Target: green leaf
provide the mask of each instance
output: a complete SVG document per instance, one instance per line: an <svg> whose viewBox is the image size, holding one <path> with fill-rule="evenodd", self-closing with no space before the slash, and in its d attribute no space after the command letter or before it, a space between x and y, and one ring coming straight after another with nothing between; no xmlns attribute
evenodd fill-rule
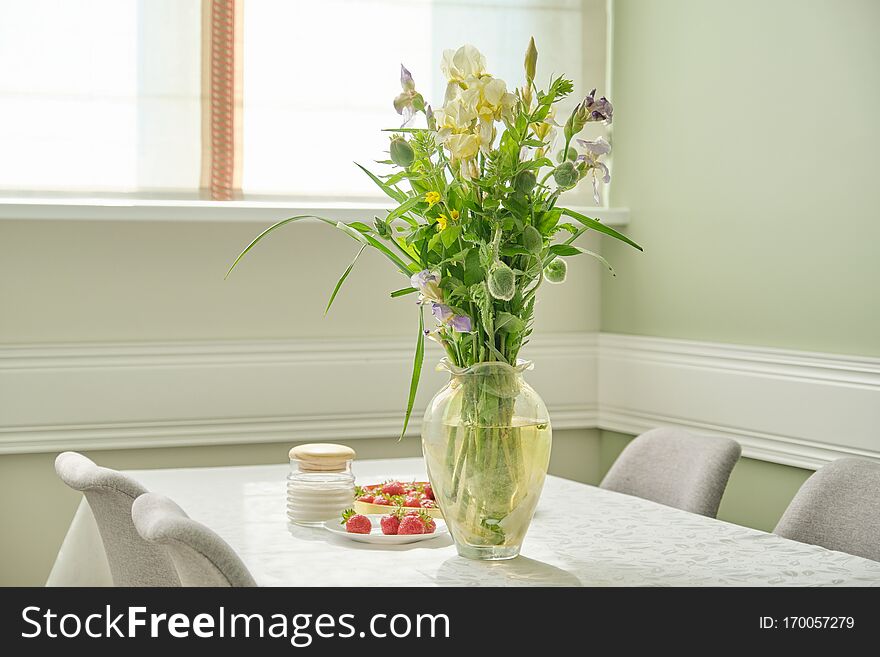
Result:
<svg viewBox="0 0 880 657"><path fill-rule="evenodd" d="M342 285L352 270L358 259L367 246L367 244L363 244L350 264L339 279L334 288L324 312L324 316L326 316Z"/></svg>
<svg viewBox="0 0 880 657"><path fill-rule="evenodd" d="M519 333L524 329L525 325L521 319L510 313L504 311L497 313L495 327L496 331L511 333Z"/></svg>
<svg viewBox="0 0 880 657"><path fill-rule="evenodd" d="M385 245L375 238L369 235L362 233L342 222L337 222L336 227L361 243L368 244L380 252L395 265L405 275L408 277L414 272L400 258Z"/></svg>
<svg viewBox="0 0 880 657"><path fill-rule="evenodd" d="M545 259L543 263L545 267L557 257L564 256L571 256L583 254L589 255L599 261L615 276L617 275L608 261L604 257L599 254L589 250L565 244L555 244L549 248L550 256Z"/></svg>
<svg viewBox="0 0 880 657"><path fill-rule="evenodd" d="M482 266L478 249L474 248L469 251L465 257L464 284L470 286L485 280L485 272Z"/></svg>
<svg viewBox="0 0 880 657"><path fill-rule="evenodd" d="M585 252L585 250L575 246L564 244L554 244L549 248L548 252L553 255L558 256L571 256L578 255Z"/></svg>
<svg viewBox="0 0 880 657"><path fill-rule="evenodd" d="M232 271L245 255L259 242L266 236L278 228L296 221L309 218L316 219L325 223L335 226L337 222L329 219L313 215L298 215L277 222L266 229L255 238L251 242L236 258L225 275L224 279L227 278Z"/></svg>
<svg viewBox="0 0 880 657"><path fill-rule="evenodd" d="M384 132L407 133L422 133L427 132L427 128L410 128L400 127L402 128L380 129Z"/></svg>
<svg viewBox="0 0 880 657"><path fill-rule="evenodd" d="M424 201L424 197L418 196L413 196L404 201L396 208L388 213L387 217L384 219L388 222L390 222L406 213L416 206Z"/></svg>
<svg viewBox="0 0 880 657"><path fill-rule="evenodd" d="M628 244L641 251L643 251L642 247L624 235L594 219L593 219L567 208L559 208L563 214L572 218L578 221L585 226L596 231L615 238Z"/></svg>
<svg viewBox="0 0 880 657"><path fill-rule="evenodd" d="M413 369L407 406L402 430L399 439L402 440L407 429L411 415L418 387L424 356L424 320L423 309L419 305L419 328L413 365Z"/></svg>
<svg viewBox="0 0 880 657"><path fill-rule="evenodd" d="M499 249L499 253L504 256L531 255L530 251L529 251L524 247L516 245L509 246L504 246Z"/></svg>
<svg viewBox="0 0 880 657"><path fill-rule="evenodd" d="M451 247L459 237L460 231L460 226L448 226L446 229L440 232L441 240L443 244L447 249Z"/></svg>
<svg viewBox="0 0 880 657"><path fill-rule="evenodd" d="M390 294L391 298L396 298L404 296L418 291L416 288L408 287L394 291Z"/></svg>
<svg viewBox="0 0 880 657"><path fill-rule="evenodd" d="M562 212L559 208L540 212L537 225L538 229L542 235L547 235L555 228L561 216Z"/></svg>
<svg viewBox="0 0 880 657"><path fill-rule="evenodd" d="M394 199L399 203L405 202L407 196L405 193L393 188L385 183L374 174L360 164L355 163L360 169L370 177L377 186L390 197Z"/></svg>

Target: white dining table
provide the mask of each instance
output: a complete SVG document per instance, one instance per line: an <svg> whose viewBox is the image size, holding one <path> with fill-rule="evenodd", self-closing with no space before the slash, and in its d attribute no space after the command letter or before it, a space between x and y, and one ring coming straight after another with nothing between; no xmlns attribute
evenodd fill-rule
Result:
<svg viewBox="0 0 880 657"><path fill-rule="evenodd" d="M880 586L880 563L847 554L788 540L768 533L709 518L570 480L549 476L519 558L498 562L476 562L458 556L448 534L410 545L382 546L358 543L319 528L289 524L286 514L286 465L265 465L128 471L150 490L172 497L190 516L214 530L238 552L260 586L830 586ZM76 512L46 586L90 586L113 585L98 528L84 499ZM357 460L353 469L360 485L389 479L425 479L422 459Z"/></svg>

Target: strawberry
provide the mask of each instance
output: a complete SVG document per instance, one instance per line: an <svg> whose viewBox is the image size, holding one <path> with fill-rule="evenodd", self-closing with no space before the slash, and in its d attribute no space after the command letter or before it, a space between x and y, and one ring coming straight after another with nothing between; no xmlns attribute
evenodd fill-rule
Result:
<svg viewBox="0 0 880 657"><path fill-rule="evenodd" d="M407 495L404 501L403 506L408 507L421 507L421 501L417 495Z"/></svg>
<svg viewBox="0 0 880 657"><path fill-rule="evenodd" d="M358 497L357 500L366 503L373 503L375 499L373 495L369 494L365 494Z"/></svg>
<svg viewBox="0 0 880 657"><path fill-rule="evenodd" d="M419 519L423 522L425 529L424 533L429 534L434 532L436 528L436 524L433 518L425 512L421 512Z"/></svg>
<svg viewBox="0 0 880 657"><path fill-rule="evenodd" d="M403 484L398 481L388 481L381 487L382 493L389 496L394 495L403 495L406 491Z"/></svg>
<svg viewBox="0 0 880 657"><path fill-rule="evenodd" d="M402 520L394 513L382 517L380 522L383 535L396 535Z"/></svg>
<svg viewBox="0 0 880 657"><path fill-rule="evenodd" d="M426 483L423 489L424 496L428 499L433 500L435 499L432 487L430 483Z"/></svg>
<svg viewBox="0 0 880 657"><path fill-rule="evenodd" d="M393 504L391 500L382 495L376 495L371 503L378 505L384 505L389 506Z"/></svg>
<svg viewBox="0 0 880 657"><path fill-rule="evenodd" d="M434 500L425 498L426 499L421 500L421 507L424 508L432 508L436 507L436 504Z"/></svg>
<svg viewBox="0 0 880 657"><path fill-rule="evenodd" d="M401 521L397 533L398 535L402 535L425 534L425 524L418 516L406 515Z"/></svg>
<svg viewBox="0 0 880 657"><path fill-rule="evenodd" d="M370 534L372 529L371 521L365 516L360 514L356 514L353 509L348 509L342 513L342 520L340 524L344 524L347 532L361 534Z"/></svg>

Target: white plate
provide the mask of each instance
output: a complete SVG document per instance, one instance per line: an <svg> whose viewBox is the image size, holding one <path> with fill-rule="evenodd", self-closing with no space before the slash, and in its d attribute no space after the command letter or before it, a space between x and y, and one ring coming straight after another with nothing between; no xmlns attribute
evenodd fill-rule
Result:
<svg viewBox="0 0 880 657"><path fill-rule="evenodd" d="M428 534L398 535L382 535L380 521L383 516L378 514L370 514L366 516L370 519L372 526L371 534L360 534L347 532L344 525L338 520L331 520L324 523L325 529L333 533L358 542L374 544L395 545L408 544L432 539L447 534L448 530L444 521L440 519L435 519L436 527L435 532Z"/></svg>

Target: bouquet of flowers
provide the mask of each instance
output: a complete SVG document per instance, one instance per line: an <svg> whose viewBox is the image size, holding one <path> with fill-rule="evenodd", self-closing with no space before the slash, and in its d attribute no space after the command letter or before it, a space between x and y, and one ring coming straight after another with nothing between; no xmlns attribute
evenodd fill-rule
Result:
<svg viewBox="0 0 880 657"><path fill-rule="evenodd" d="M573 82L561 76L551 79L544 90L535 83L537 52L532 39L525 55L525 83L513 91L488 72L485 57L470 44L444 53L442 67L447 83L443 105L435 110L425 100L408 69L401 67L401 92L392 103L405 120L402 127L390 129L388 172L379 174L360 167L396 205L383 217L347 223L314 217L344 232L362 246L331 292L328 309L365 248L378 250L407 280L391 297L417 296L419 329L402 437L410 419L422 367L425 338L437 341L447 353L442 365L453 375L450 384L434 398L423 425L423 447L435 495L462 555L483 559L509 558L517 554L539 496L549 459L550 427L543 402L522 380L523 364L517 359L531 332L537 294L543 283L562 283L567 276L566 258L586 254L611 269L602 256L573 244L587 231L597 231L641 249L627 237L593 219L560 204L561 195L588 178L598 203L600 184L611 179L603 157L611 151L607 139L578 139L588 122L612 122L612 103L591 91L560 126L556 121L556 105L573 91ZM306 218L302 215L285 219L266 229L239 255L232 267L260 240L279 227ZM432 326L425 326L425 309L431 310ZM411 126L417 116L425 127Z"/></svg>
<svg viewBox="0 0 880 657"><path fill-rule="evenodd" d="M533 38L525 54L525 83L511 93L504 81L489 74L485 57L471 44L443 52L442 70L448 82L443 105L435 111L416 88L412 74L401 65L401 92L393 101L394 109L405 118L403 127L390 129L389 159L378 162L394 169L383 176L358 165L396 205L385 217L375 217L373 223L336 221L308 214L283 219L259 234L238 256L229 271L262 239L279 227L307 218L318 219L344 232L362 245L335 285L327 306L328 311L363 250L369 247L381 253L409 280L407 285L390 293L392 298L418 294L419 329L403 436L411 414L423 360L425 337L442 345L452 366L464 367L489 360L515 365L520 350L530 334L537 292L543 283L563 283L567 270L565 258L585 254L612 268L601 255L572 244L588 230L597 231L641 249L634 241L594 219L559 205L560 195L589 178L598 204L600 183L610 181L609 169L601 159L611 151L607 139L586 140L577 138L588 122L612 123L612 103L592 90L576 107L562 126L556 124L556 104L573 92L573 82L559 75L542 91L535 84L537 52ZM407 127L418 113L425 116L427 128ZM426 329L422 309L428 307L436 325ZM553 158L560 126L562 138Z"/></svg>

